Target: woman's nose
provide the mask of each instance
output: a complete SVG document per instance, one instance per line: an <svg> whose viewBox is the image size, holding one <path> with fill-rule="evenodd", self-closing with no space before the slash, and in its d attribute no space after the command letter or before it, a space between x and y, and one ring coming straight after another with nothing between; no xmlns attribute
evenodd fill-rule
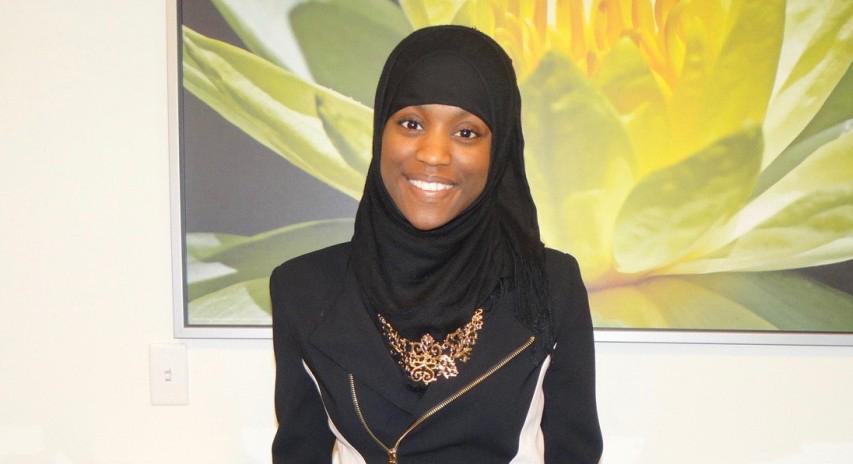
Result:
<svg viewBox="0 0 853 464"><path fill-rule="evenodd" d="M439 131L434 130L432 131L427 131L421 138L416 155L417 160L430 165L446 165L450 163L451 156L450 152L451 146L451 141L449 136Z"/></svg>

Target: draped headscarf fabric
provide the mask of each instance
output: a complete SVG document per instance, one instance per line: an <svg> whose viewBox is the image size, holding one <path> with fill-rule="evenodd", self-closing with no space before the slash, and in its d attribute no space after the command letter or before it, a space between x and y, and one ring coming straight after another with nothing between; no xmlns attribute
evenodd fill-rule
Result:
<svg viewBox="0 0 853 464"><path fill-rule="evenodd" d="M417 339L428 332L438 339L469 321L476 308L486 306L495 296L513 289L515 316L534 332L550 339L551 321L544 268L544 246L540 239L536 213L524 170L520 96L511 60L493 39L474 29L461 26L435 26L417 30L401 41L386 60L375 95L372 157L362 198L357 211L352 246L352 266L370 315L381 314L404 338ZM442 104L460 107L480 117L490 128L492 135L489 170L485 188L476 200L450 222L432 230L420 230L411 225L395 205L381 178L380 165L383 129L389 117L403 107L424 104Z"/></svg>

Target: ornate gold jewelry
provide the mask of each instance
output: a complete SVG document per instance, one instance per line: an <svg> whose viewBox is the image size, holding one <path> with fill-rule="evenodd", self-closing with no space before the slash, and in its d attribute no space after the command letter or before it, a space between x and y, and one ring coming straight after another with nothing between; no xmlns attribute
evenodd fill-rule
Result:
<svg viewBox="0 0 853 464"><path fill-rule="evenodd" d="M433 382L440 376L446 378L454 377L459 373L455 361L466 362L469 358L473 347L477 341L478 333L483 324L483 308L477 308L470 321L447 335L442 342L435 341L429 333L423 335L419 341L413 341L402 337L380 314L378 317L382 327L383 334L391 348L391 353L412 380L426 384Z"/></svg>

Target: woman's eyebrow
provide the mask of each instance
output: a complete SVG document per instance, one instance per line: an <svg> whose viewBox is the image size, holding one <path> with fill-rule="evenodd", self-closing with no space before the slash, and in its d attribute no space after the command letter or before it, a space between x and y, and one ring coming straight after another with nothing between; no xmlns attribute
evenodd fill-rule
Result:
<svg viewBox="0 0 853 464"><path fill-rule="evenodd" d="M458 107L453 110L453 112L452 116L455 117L473 116L477 117L475 114L463 108L459 107Z"/></svg>
<svg viewBox="0 0 853 464"><path fill-rule="evenodd" d="M474 120L470 122L472 122L484 125L488 127L488 123L487 123L481 118L475 114L462 108L458 108L454 110L451 118L459 120L466 118L470 118Z"/></svg>

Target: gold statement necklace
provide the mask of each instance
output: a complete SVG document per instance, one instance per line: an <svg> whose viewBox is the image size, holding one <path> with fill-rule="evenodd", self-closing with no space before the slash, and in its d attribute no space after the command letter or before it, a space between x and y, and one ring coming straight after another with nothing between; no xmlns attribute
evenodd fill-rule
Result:
<svg viewBox="0 0 853 464"><path fill-rule="evenodd" d="M448 379L457 375L458 371L456 361L465 362L469 359L473 347L476 343L479 331L483 325L483 308L477 308L470 321L448 334L441 342L437 341L428 333L422 336L420 340L413 341L403 337L380 315L377 315L382 327L383 334L391 348L391 354L396 358L398 363L408 374L412 380L428 385L441 377Z"/></svg>

